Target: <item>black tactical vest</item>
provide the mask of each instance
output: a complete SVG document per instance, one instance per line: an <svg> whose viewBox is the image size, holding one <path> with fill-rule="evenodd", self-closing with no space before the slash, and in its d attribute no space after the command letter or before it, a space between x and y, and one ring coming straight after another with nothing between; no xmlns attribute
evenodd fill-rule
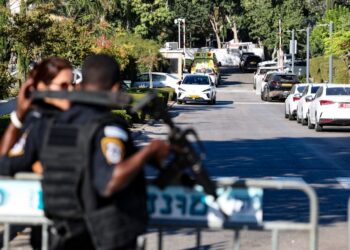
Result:
<svg viewBox="0 0 350 250"><path fill-rule="evenodd" d="M63 123L51 119L48 123L40 156L44 169L44 177L42 182L45 212L46 216L55 221L68 221L84 219L88 228L96 249L101 250L110 250L122 247L136 239L137 236L145 231L148 217L147 216L145 182L142 171L129 186L108 199L99 196L93 186L92 182L90 165L94 142L94 137L98 129L112 121L122 125L123 123L114 116L108 115L85 124ZM135 152L130 139L126 146L126 158Z"/></svg>

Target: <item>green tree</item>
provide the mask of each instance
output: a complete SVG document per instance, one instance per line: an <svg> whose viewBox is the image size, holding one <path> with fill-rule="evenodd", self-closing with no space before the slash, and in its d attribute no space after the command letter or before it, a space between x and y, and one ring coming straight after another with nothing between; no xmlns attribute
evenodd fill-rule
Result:
<svg viewBox="0 0 350 250"><path fill-rule="evenodd" d="M138 24L134 28L134 32L140 35L144 38L155 39L160 42L165 41L168 37L168 31L172 24L174 19L173 13L168 7L165 0L154 0L150 1L138 0L133 0L131 3L132 10L136 15Z"/></svg>
<svg viewBox="0 0 350 250"><path fill-rule="evenodd" d="M329 29L327 25L332 21L334 29L334 37L339 41L343 40L346 35L346 31L349 31L350 27L350 9L343 6L335 6L334 8L326 11L324 18L320 19L320 20L314 28L312 32L310 41L311 47L311 52L313 56L318 56L326 54L327 45L327 40L329 45L333 43L329 39ZM328 47L333 48L333 46ZM333 49L338 50L336 48Z"/></svg>
<svg viewBox="0 0 350 250"><path fill-rule="evenodd" d="M249 35L252 40L259 43L263 45L270 51L276 47L277 43L278 22L279 16L277 10L273 6L271 0L242 0L242 5L245 12L244 14L245 18L243 21L243 25L248 28Z"/></svg>
<svg viewBox="0 0 350 250"><path fill-rule="evenodd" d="M23 1L21 1L21 11L19 14L15 14L12 18L11 25L9 25L7 32L8 38L16 52L17 56L17 77L20 82L24 82L28 68L30 59L36 59L41 57L39 47L45 42L46 38L46 32L48 28L53 24L49 17L50 9L53 7L50 5L39 5L31 11L26 12L26 7Z"/></svg>
<svg viewBox="0 0 350 250"><path fill-rule="evenodd" d="M211 28L208 24L208 13L206 7L202 3L202 2L197 0L189 1L175 0L172 7L174 12L174 18L185 18L186 22L186 33L188 38L187 41L188 43L197 42L200 38L204 39L209 36L210 32L211 32ZM177 30L175 26L173 26L172 31L174 39L177 41L177 34L178 36ZM186 45L188 47L192 47L187 45Z"/></svg>
<svg viewBox="0 0 350 250"><path fill-rule="evenodd" d="M6 34L6 27L10 24L9 21L9 12L7 8L6 7L6 1L4 0L0 0L0 60L3 62L8 59L9 53L9 46Z"/></svg>
<svg viewBox="0 0 350 250"><path fill-rule="evenodd" d="M45 41L40 48L42 57L59 56L67 59L75 66L81 66L82 62L86 56L92 53L92 49L95 38L86 26L77 25L73 20L67 19L63 19L58 21L54 21L47 31Z"/></svg>
<svg viewBox="0 0 350 250"><path fill-rule="evenodd" d="M328 55L333 54L343 59L348 66L350 74L350 9L343 6L337 6L336 8L327 12L329 18L334 20L334 25L335 31L332 37L325 37L323 40L325 47L325 54Z"/></svg>

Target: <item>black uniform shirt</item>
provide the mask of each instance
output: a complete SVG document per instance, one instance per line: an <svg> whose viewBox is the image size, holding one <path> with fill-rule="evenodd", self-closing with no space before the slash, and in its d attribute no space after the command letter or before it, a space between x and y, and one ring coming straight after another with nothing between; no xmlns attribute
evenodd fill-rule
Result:
<svg viewBox="0 0 350 250"><path fill-rule="evenodd" d="M117 122L103 126L99 131L98 129L94 142L91 168L93 185L101 196L105 190L106 186L112 175L114 169L119 162L123 160L126 154L126 145L131 139L128 132L124 126ZM19 142L24 141L21 144L21 154L4 156L0 160L0 175L13 175L18 172L29 172L33 163L38 160L40 151L43 141L44 131L46 130L48 119L44 118L33 122L32 128L28 134L23 134ZM111 112L108 109L94 106L75 104L69 110L58 115L57 120L62 122L67 121L77 124L84 124L89 122L93 119L97 119ZM14 146L19 148L18 143Z"/></svg>
<svg viewBox="0 0 350 250"><path fill-rule="evenodd" d="M19 172L31 172L33 163L37 161L38 157L39 144L42 134L37 132L43 131L43 127L46 119L55 115L56 115L62 111L53 106L45 103L40 103L35 109L30 110L23 123L23 127L21 131L21 136L9 152L7 156L0 157L0 175L12 176ZM36 130L33 132L33 128Z"/></svg>

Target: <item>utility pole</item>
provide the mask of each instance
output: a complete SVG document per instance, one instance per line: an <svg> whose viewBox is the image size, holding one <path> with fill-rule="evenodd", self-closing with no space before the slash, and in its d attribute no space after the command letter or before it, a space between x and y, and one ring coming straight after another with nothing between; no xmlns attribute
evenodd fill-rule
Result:
<svg viewBox="0 0 350 250"><path fill-rule="evenodd" d="M177 18L178 28L178 47L180 50L181 46L181 29L179 20Z"/></svg>
<svg viewBox="0 0 350 250"><path fill-rule="evenodd" d="M282 44L282 26L281 19L279 19L279 45L278 62L278 67L280 72L282 72L284 67L283 57Z"/></svg>
<svg viewBox="0 0 350 250"><path fill-rule="evenodd" d="M294 75L294 69L295 55L294 56L295 52L295 31L296 30L292 29L292 50L291 48L292 56L292 72Z"/></svg>
<svg viewBox="0 0 350 250"><path fill-rule="evenodd" d="M184 52L185 54L186 40L186 26L185 19L180 20L183 22L183 44L184 42L183 46Z"/></svg>
<svg viewBox="0 0 350 250"><path fill-rule="evenodd" d="M307 37L307 53L306 57L307 55L306 62L306 82L309 83L310 81L309 76L310 78L310 27L309 25L306 29Z"/></svg>
<svg viewBox="0 0 350 250"><path fill-rule="evenodd" d="M331 52L329 58L329 83L333 83L333 53L331 48ZM332 42L333 25L333 24L332 20L329 24L329 32L330 38L331 44ZM330 46L331 46L332 49L332 43Z"/></svg>

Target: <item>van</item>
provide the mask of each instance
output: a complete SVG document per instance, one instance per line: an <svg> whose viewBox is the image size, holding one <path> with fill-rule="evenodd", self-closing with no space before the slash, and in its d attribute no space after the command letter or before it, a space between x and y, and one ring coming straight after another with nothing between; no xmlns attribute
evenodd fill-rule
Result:
<svg viewBox="0 0 350 250"><path fill-rule="evenodd" d="M196 52L194 56L194 60L191 69L191 73L195 73L197 69L209 68L212 69L219 75L220 69L219 71L219 66L220 66L217 60L215 53L211 52Z"/></svg>

